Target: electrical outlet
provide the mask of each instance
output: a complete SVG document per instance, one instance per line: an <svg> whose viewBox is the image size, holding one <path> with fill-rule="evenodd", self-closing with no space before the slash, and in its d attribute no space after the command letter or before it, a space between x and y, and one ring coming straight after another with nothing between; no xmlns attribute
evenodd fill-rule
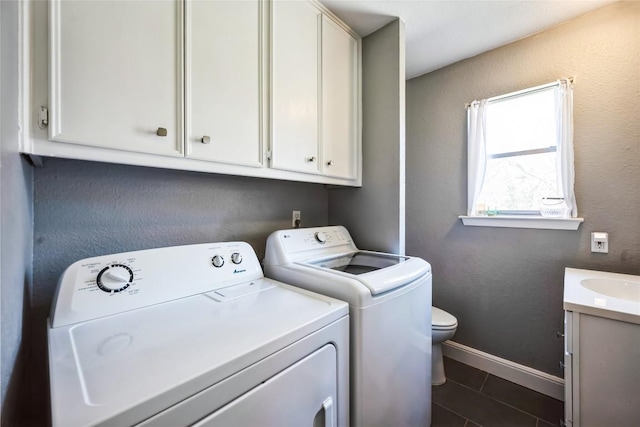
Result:
<svg viewBox="0 0 640 427"><path fill-rule="evenodd" d="M292 211L292 227L297 228L299 228L301 221L301 211Z"/></svg>
<svg viewBox="0 0 640 427"><path fill-rule="evenodd" d="M608 253L608 233L604 232L591 232L591 253Z"/></svg>

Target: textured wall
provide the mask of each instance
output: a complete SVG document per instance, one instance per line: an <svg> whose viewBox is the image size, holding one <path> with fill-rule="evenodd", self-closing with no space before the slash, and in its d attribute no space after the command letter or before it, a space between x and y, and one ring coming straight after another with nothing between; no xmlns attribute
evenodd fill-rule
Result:
<svg viewBox="0 0 640 427"><path fill-rule="evenodd" d="M407 253L423 257L433 264L433 303L458 317L459 325L454 341L559 376L563 375L557 364L562 358L562 342L554 336L562 327L563 273L565 266L640 274L640 84L640 3L621 2L575 19L556 28L408 81L407 93ZM560 231L465 227L456 216L466 212L466 124L465 103L553 81L562 76L575 76L574 105L576 192L579 214L585 221L578 231ZM610 237L610 254L590 254L589 240L591 231L607 231Z"/></svg>
<svg viewBox="0 0 640 427"><path fill-rule="evenodd" d="M363 79L362 85L363 125L362 133L363 157L363 188L334 188L329 191L329 220L331 224L344 225L350 232L359 248L399 253L404 253L405 219L405 182L404 177L405 117L404 22L396 20L363 39L362 47Z"/></svg>
<svg viewBox="0 0 640 427"><path fill-rule="evenodd" d="M274 230L291 227L291 210L301 210L303 227L327 225L327 192L323 185L236 177L109 164L46 158L44 167L36 169L34 187L34 300L32 337L33 357L30 363L32 394L29 398L33 407L45 409L48 401L47 386L45 324L59 276L67 266L79 259L98 255L158 247L218 241L240 240L249 242L262 260L267 236ZM34 413L32 423L40 423L43 415Z"/></svg>
<svg viewBox="0 0 640 427"><path fill-rule="evenodd" d="M29 303L29 294L31 279L32 233L32 191L33 173L31 167L18 155L19 133L18 102L18 1L1 1L0 6L1 27L0 40L0 145L0 248L1 334L0 347L1 383L0 394L2 425L16 425L17 407L21 372L23 325L27 324L23 314Z"/></svg>

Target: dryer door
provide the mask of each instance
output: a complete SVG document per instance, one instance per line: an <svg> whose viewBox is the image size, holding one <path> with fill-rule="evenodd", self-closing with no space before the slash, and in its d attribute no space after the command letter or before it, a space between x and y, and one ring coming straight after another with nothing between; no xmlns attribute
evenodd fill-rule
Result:
<svg viewBox="0 0 640 427"><path fill-rule="evenodd" d="M335 346L328 344L228 404L194 425L194 427L262 426L294 427L303 426L337 426L337 412L335 406L337 399L337 356Z"/></svg>

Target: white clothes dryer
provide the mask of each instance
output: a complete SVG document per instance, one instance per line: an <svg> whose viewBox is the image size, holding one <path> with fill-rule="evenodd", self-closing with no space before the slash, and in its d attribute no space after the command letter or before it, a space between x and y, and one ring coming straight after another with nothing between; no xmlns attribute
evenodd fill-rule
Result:
<svg viewBox="0 0 640 427"><path fill-rule="evenodd" d="M259 262L251 246L243 242L226 242L163 248L89 258L73 263L61 276L48 327L51 404L51 424L55 427L97 426L299 426L304 425L349 426L348 381L348 305L343 302L264 278Z"/></svg>
<svg viewBox="0 0 640 427"><path fill-rule="evenodd" d="M429 426L431 418L431 322L432 278L430 265L420 258L358 250L347 230L340 226L284 230L272 233L268 238L263 268L266 276L348 302L350 313L351 424L355 427Z"/></svg>

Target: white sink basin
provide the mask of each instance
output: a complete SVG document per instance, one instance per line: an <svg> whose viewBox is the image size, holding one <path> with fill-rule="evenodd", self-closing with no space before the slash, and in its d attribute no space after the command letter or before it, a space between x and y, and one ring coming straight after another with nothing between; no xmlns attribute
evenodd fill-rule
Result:
<svg viewBox="0 0 640 427"><path fill-rule="evenodd" d="M564 283L564 309L633 323L640 324L640 276L570 268L566 268Z"/></svg>
<svg viewBox="0 0 640 427"><path fill-rule="evenodd" d="M640 303L640 281L632 281L609 278L592 278L588 279L585 279L580 282L583 287L591 291L611 297L631 301L635 301Z"/></svg>

